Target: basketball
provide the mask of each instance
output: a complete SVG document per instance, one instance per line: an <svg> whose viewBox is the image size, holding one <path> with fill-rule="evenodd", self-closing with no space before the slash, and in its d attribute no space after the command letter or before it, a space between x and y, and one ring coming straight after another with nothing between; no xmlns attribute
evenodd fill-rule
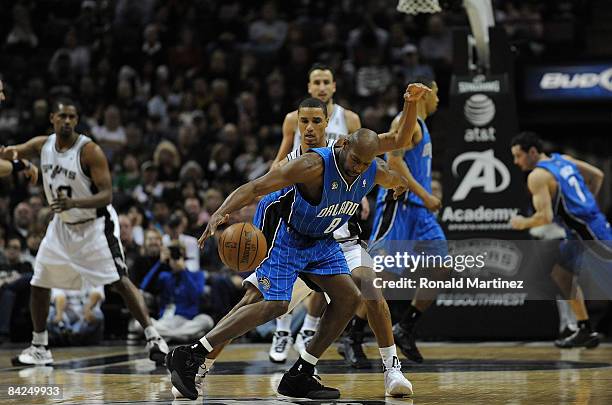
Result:
<svg viewBox="0 0 612 405"><path fill-rule="evenodd" d="M240 272L254 270L263 260L267 251L267 243L263 234L260 230L250 223L237 223L228 227L222 234L219 240L218 251L220 257L223 263L232 269Z"/></svg>

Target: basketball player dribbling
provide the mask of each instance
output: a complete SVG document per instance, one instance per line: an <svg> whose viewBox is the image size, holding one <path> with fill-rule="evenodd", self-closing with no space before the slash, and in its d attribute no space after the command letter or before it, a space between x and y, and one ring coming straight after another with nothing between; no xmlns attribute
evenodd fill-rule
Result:
<svg viewBox="0 0 612 405"><path fill-rule="evenodd" d="M112 183L107 161L100 147L89 138L74 131L78 121L77 107L74 102L68 99L55 101L50 119L56 133L48 136L38 136L23 144L4 148L3 154L29 158L40 157L44 190L49 204L55 215L49 225L37 254L31 284L31 313L34 332L31 346L13 360L15 365L46 365L54 363L49 347L46 326L49 309L51 288L72 289L110 284L121 295L130 311L144 329L150 359L160 362L168 351L167 345L152 325L140 293L128 278L123 249L119 237L119 225L117 215L112 205Z"/></svg>
<svg viewBox="0 0 612 405"><path fill-rule="evenodd" d="M5 177L17 172L24 172L25 176L29 179L31 184L34 185L37 183L38 175L38 171L37 167L27 160L23 159L17 159L17 155L13 153L12 156L8 157L9 160L0 158L0 177ZM0 80L0 106L6 99L4 89L4 84L2 80Z"/></svg>
<svg viewBox="0 0 612 405"><path fill-rule="evenodd" d="M308 71L308 79L307 90L311 97L321 100L327 106L328 124L325 130L326 140L333 143L340 138L361 128L361 124L358 114L333 102L333 97L336 91L336 84L333 69L325 64L316 63ZM299 353L303 352L308 343L315 333L326 305L323 293L312 293L305 301L307 312L303 323L296 337L293 347ZM273 163L273 168L278 166L289 154L300 150L300 145L305 144L298 122L298 111L294 110L286 115L282 126L283 138L276 157ZM290 311L276 320L276 329L269 352L269 359L276 363L285 363L293 341L290 328L292 320L292 315ZM354 228L359 226L355 217L349 222L336 231L336 237L350 239L349 225ZM362 201L362 211L364 216L369 215L369 204L366 197ZM358 366L368 364L362 361L354 364ZM312 147L322 147L327 145L323 143Z"/></svg>
<svg viewBox="0 0 612 405"><path fill-rule="evenodd" d="M529 132L524 132L511 139L511 150L515 163L522 171L531 171L526 179L535 212L531 217L516 216L511 219L510 223L513 229L522 230L555 222L565 228L568 239L560 244L560 263L553 268L552 276L570 305L576 317L578 329L570 336L558 340L554 343L561 348L583 347L592 348L599 344L599 335L592 329L582 293L579 289L576 297L571 297L572 291L576 276L586 262L585 258L590 259L587 266L602 281L612 279L612 228L600 210L594 197L598 193L603 181L603 172L596 167L567 155L554 153L549 156L543 153L542 142L536 134ZM580 243L585 240L588 244Z"/></svg>
<svg viewBox="0 0 612 405"><path fill-rule="evenodd" d="M350 271L339 244L333 237L333 232L353 215L362 199L375 184L394 189L399 194L408 188L407 180L387 170L383 161L374 157L381 150L392 150L398 141L396 134L387 134L379 137L372 130L360 129L348 137L341 147L329 148L315 148L261 177L240 187L230 195L211 219L200 240L201 245L215 232L217 226L227 220L230 213L248 204L260 195L266 195L258 204L254 222L259 229L265 229L269 221L276 223L273 235L269 235L268 255L256 270L258 285L264 300L248 304L233 310L207 335L191 346L181 346L168 353L166 364L171 373L173 386L184 396L195 400L199 394L195 376L212 350L258 325L286 313L289 307L294 283L300 273L328 294L331 299L320 322L326 326L320 328L298 360L283 377L278 388L278 393L292 397L318 399L334 399L340 396L339 390L323 386L313 373L318 359L345 327L360 301L359 291L349 275ZM322 134L327 123L326 108L320 100L311 98L301 102L299 111L305 113L308 126L316 125ZM400 146L408 142L405 136L412 131L402 131ZM280 221L274 219L280 215Z"/></svg>
<svg viewBox="0 0 612 405"><path fill-rule="evenodd" d="M372 316L370 320L378 342L383 365L386 395L401 396L412 393L411 383L403 376L393 340L388 306L380 293L375 299L366 300L366 307ZM318 107L322 103L317 99L312 98L302 101L299 110L299 127L302 134L300 147L289 154L277 168L302 155L302 151L307 151L313 147L334 146L336 141L326 140L324 119ZM430 90L419 84L411 84L405 93L404 118L397 127L397 132L379 135L379 139L383 140L383 152L407 143L406 135L411 133L416 121L416 102ZM358 238L358 232L353 232L345 238L342 233L339 238L337 230L332 235L339 242L355 283L361 288L362 279L374 278L370 257L360 244ZM245 295L226 317L232 314L242 307L263 300L263 292L255 272L242 283L246 289ZM203 379L228 341L216 347L211 353L207 354L203 364L198 371L195 381L198 392L202 395ZM307 285L301 277L296 279L289 305L289 312L313 292L312 284ZM280 217L274 214L274 209L270 209L266 220L261 228L270 244ZM173 387L174 397L181 397L180 392ZM344 136L339 142L344 142ZM410 189L416 185L410 184Z"/></svg>

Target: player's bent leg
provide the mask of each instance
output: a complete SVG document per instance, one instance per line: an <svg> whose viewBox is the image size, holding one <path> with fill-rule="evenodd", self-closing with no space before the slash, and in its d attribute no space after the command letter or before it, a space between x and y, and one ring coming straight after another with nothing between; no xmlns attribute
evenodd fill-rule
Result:
<svg viewBox="0 0 612 405"><path fill-rule="evenodd" d="M174 387L184 396L190 399L197 399L199 394L195 382L201 364L205 363L206 355L213 351L213 347L242 335L255 327L278 317L287 312L289 301L277 301L267 300L245 305L232 314L221 321L204 337L198 342L190 346L180 346L171 351L166 357L166 365L171 374L171 380Z"/></svg>
<svg viewBox="0 0 612 405"><path fill-rule="evenodd" d="M119 280L111 284L111 287L115 289L121 296L131 314L134 316L144 330L146 341L146 346L150 360L154 361L158 364L163 364L166 355L169 351L168 345L155 328L153 327L141 293L126 275L122 275Z"/></svg>
<svg viewBox="0 0 612 405"><path fill-rule="evenodd" d="M227 345L231 343L232 339L230 339L214 347L212 351L206 355L205 361L200 366L195 376L194 380L196 389L199 396L203 395L204 383L205 376L209 373L215 361ZM245 293L241 300L219 321L219 323L234 314L239 309L247 305L262 301L263 300L263 296L257 287L250 282L245 282L244 285L246 289ZM173 386L172 389L172 393L175 399L185 397L180 391Z"/></svg>

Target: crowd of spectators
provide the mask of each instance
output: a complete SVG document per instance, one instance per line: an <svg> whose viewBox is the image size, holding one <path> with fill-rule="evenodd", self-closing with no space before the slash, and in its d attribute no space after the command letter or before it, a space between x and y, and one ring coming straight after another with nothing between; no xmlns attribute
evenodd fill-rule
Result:
<svg viewBox="0 0 612 405"><path fill-rule="evenodd" d="M0 110L0 144L15 144L52 131L48 117L52 99L62 95L72 96L79 103L80 121L77 131L93 137L107 155L112 173L115 207L120 214L121 236L131 275L137 286L153 296L151 313L161 320L180 315L192 319L206 309L215 322L240 295L240 278L226 270L216 254L216 242L212 239L201 253L195 244L210 216L220 205L226 195L242 183L266 173L280 143L283 118L305 94L308 68L316 61L333 67L337 84L336 102L361 114L363 125L382 133L399 110L402 92L407 79L416 75L435 77L443 90L450 76L452 57L450 25L468 25L464 14L455 11L414 17L395 11L396 1L318 0L265 1L155 0L22 0L12 2L0 1L4 22L0 27L0 64L7 100ZM2 280L1 302L32 272L24 263L32 263L51 214L40 187L26 187L23 177L4 178L0 185L0 264L13 272ZM540 43L543 8L532 2L497 1L497 18L503 21L530 19L529 25L508 27L509 35ZM164 294L179 285L195 295L185 304L188 313L165 312L175 298ZM179 268L168 259L167 246L179 242L183 261ZM232 217L232 221L250 220L254 209L251 205ZM182 272L206 272L199 278L178 276ZM102 308L113 308L112 297L107 295ZM58 316L49 322L68 324ZM8 333L0 319L0 334ZM208 288L190 290L197 283ZM20 249L19 261L11 251Z"/></svg>

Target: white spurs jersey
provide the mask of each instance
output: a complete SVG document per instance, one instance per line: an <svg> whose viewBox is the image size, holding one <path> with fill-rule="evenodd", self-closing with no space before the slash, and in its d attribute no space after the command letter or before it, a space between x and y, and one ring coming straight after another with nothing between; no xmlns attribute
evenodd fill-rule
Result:
<svg viewBox="0 0 612 405"><path fill-rule="evenodd" d="M92 141L88 136L80 135L70 149L60 153L56 148L56 134L51 134L43 146L41 152L41 166L44 190L48 202L50 205L60 192L71 198L80 198L89 197L96 193L95 186L92 181L83 171L80 160L83 146ZM96 209L88 209L74 208L60 213L59 217L65 223L72 224L94 219L98 216Z"/></svg>
<svg viewBox="0 0 612 405"><path fill-rule="evenodd" d="M344 242L350 240L357 240L359 235L361 231L360 227L356 220L356 216L352 216L348 221L333 232L333 235L336 240L340 242ZM290 161L297 158L302 155L301 145L300 147L299 143L297 148L287 155L287 160ZM336 143L337 139L327 139L326 147L333 148Z"/></svg>
<svg viewBox="0 0 612 405"><path fill-rule="evenodd" d="M325 132L328 140L337 140L340 136L348 134L348 129L345 116L345 109L341 106L337 104L334 104L333 110L328 122ZM301 135L299 130L299 126L296 127L294 138L293 150L299 149L301 142Z"/></svg>

